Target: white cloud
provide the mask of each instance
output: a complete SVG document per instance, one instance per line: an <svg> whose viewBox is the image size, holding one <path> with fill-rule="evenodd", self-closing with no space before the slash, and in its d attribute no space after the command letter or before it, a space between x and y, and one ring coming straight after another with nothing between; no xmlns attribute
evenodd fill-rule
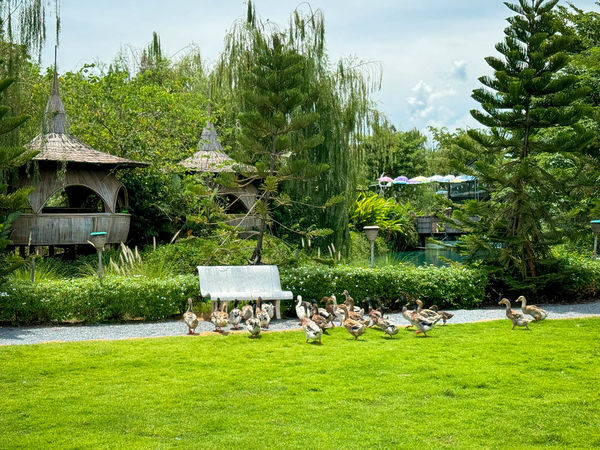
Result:
<svg viewBox="0 0 600 450"><path fill-rule="evenodd" d="M432 86L423 80L420 80L411 90L412 95L406 98L406 101L410 107L410 121L419 124L433 120L437 121L452 115L452 111L444 104L450 98L456 96L456 91L452 88L439 89Z"/></svg>
<svg viewBox="0 0 600 450"><path fill-rule="evenodd" d="M467 61L460 59L462 60L454 60L452 63L452 67L450 71L450 78L459 80L459 81L463 82L467 80Z"/></svg>

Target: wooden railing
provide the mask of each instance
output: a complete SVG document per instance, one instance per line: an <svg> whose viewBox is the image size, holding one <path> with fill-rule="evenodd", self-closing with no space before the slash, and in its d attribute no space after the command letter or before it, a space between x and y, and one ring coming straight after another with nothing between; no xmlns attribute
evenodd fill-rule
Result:
<svg viewBox="0 0 600 450"><path fill-rule="evenodd" d="M90 237L91 232L104 231L108 233L107 243L118 243L126 241L129 229L131 218L130 214L94 213L72 213L66 214L54 213L46 214L21 214L12 224L13 231L10 238L15 245L63 245L86 244Z"/></svg>

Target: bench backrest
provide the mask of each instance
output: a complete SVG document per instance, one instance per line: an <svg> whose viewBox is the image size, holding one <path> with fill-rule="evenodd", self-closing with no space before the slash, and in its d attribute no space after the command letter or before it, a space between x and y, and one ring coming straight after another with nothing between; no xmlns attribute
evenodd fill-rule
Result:
<svg viewBox="0 0 600 450"><path fill-rule="evenodd" d="M236 294L241 300L243 296L239 293L246 293L249 295L253 292L260 292L281 291L280 277L278 267L274 265L258 265L256 266L198 266L200 289L202 297L209 297L213 293L218 293L222 296L227 293Z"/></svg>

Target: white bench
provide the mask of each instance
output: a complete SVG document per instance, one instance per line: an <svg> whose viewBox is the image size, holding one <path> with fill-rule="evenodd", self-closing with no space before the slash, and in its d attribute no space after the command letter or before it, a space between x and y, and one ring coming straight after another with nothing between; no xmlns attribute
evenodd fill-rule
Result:
<svg viewBox="0 0 600 450"><path fill-rule="evenodd" d="M256 300L259 296L264 301L275 301L276 318L281 320L280 301L293 299L292 291L282 291L278 267L274 265L253 265L251 266L197 266L198 271L201 297L211 297L212 310L216 309L216 299L220 298L222 302L227 303L234 300Z"/></svg>

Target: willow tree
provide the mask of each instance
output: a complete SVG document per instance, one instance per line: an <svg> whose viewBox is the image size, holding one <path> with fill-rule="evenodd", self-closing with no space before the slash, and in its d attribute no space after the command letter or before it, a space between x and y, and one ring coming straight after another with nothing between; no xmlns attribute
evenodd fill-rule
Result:
<svg viewBox="0 0 600 450"><path fill-rule="evenodd" d="M19 211L28 205L27 196L31 189L9 189L9 182L13 171L24 164L36 154L22 147L11 147L0 145L0 280L17 265L3 252L10 243L11 223L19 216ZM9 133L24 123L29 118L25 116L11 116L9 107L2 105L0 109L0 136ZM0 96L16 80L7 78L0 80Z"/></svg>
<svg viewBox="0 0 600 450"><path fill-rule="evenodd" d="M15 114L31 114L32 100L29 92L23 91L23 86L30 86L35 83L34 79L37 73L44 44L47 38L46 22L49 17L54 14L55 20L55 36L56 46L59 42L60 26L60 1L34 0L0 0L0 59L4 60L0 68L0 77L14 78L20 80L4 92L4 100L11 108ZM0 142L7 145L20 145L19 128L17 130L0 137ZM34 74L32 68L36 64Z"/></svg>
<svg viewBox="0 0 600 450"><path fill-rule="evenodd" d="M549 247L562 238L555 220L561 216L561 195L565 195L565 188L543 164L550 155L561 155L568 158L579 153L592 136L577 124L584 114L585 108L579 101L587 91L577 87L577 77L567 74L563 70L570 60L567 51L571 43L570 38L557 32L552 10L559 0L520 0L518 4L505 3L507 7L516 14L508 19L509 25L504 31L505 39L495 47L503 57L487 57L486 61L494 71L492 76L484 76L479 79L484 86L473 91L472 97L479 102L483 111L473 110L471 115L489 130L468 130L468 138L462 139L462 145L476 159L474 173L491 192L490 201L480 203L468 203L459 218L475 230L467 239L471 253L484 258L490 267L498 267L517 282L537 277L539 262L549 256ZM479 222L469 221L469 216L479 216Z"/></svg>
<svg viewBox="0 0 600 450"><path fill-rule="evenodd" d="M303 113L316 113L316 119L299 130L294 139L309 139L314 136L322 136L322 142L314 146L306 146L298 150L298 158L329 169L317 177L299 177L285 181L281 187L289 200L285 207L286 212L292 211L280 225L287 230L292 229L302 235L326 228L333 230L332 240L338 248L348 247L348 214L355 198L355 190L359 168L360 153L356 145L357 137L366 131L371 103L369 94L379 86L379 73L374 65L352 60L342 60L334 68L330 65L325 45L324 17L321 11L293 11L287 28L282 29L271 22L263 23L257 16L250 1L246 20L236 23L226 38L225 49L213 77L218 82L214 92L214 98L227 101L232 107L229 118L230 124L236 125L236 111L246 111L249 107L248 100L238 93L244 90L244 82L260 54L254 52L256 39L277 34L283 47L303 57L305 90L308 94L300 106ZM239 148L231 153L243 159L246 150ZM295 225L302 221L302 228Z"/></svg>

